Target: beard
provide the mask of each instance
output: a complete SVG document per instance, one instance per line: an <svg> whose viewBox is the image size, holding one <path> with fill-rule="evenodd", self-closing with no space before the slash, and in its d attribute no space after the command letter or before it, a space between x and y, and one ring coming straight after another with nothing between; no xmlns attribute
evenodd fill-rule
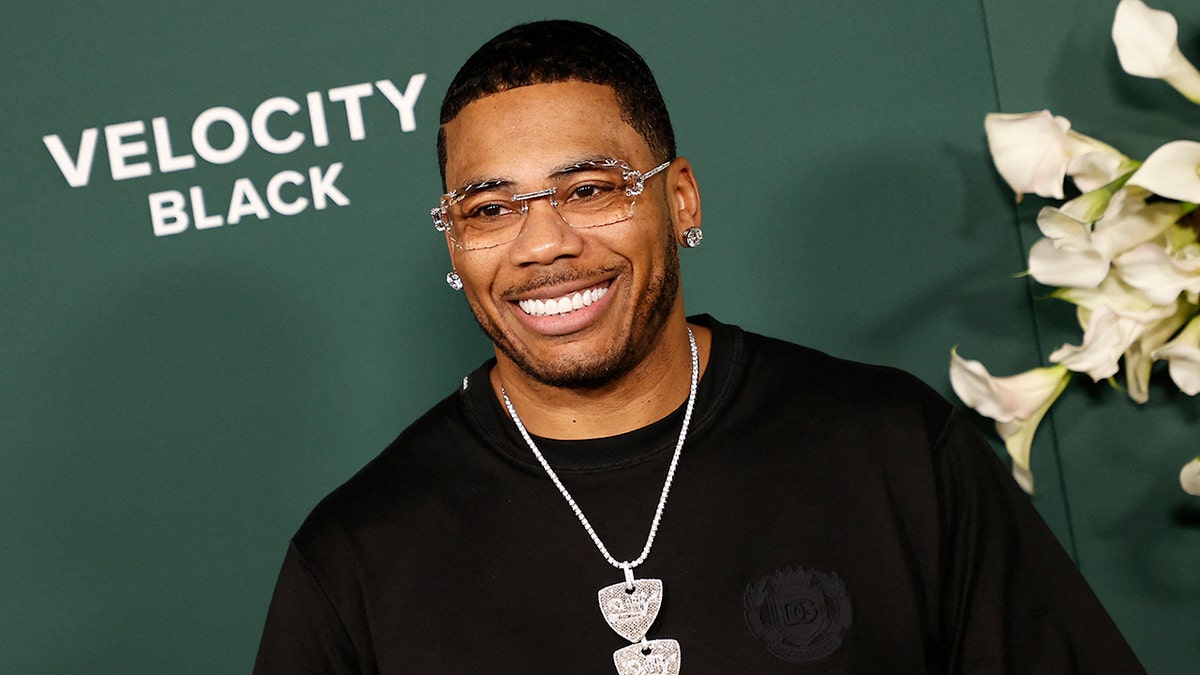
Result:
<svg viewBox="0 0 1200 675"><path fill-rule="evenodd" d="M538 382L557 388L578 389L593 389L607 385L632 371L654 347L680 291L680 264L678 248L673 240L668 238L665 243L663 268L648 279L643 300L636 306L628 333L619 337L619 342L601 353L577 354L552 360L538 360L520 348L473 302L469 303L478 324L494 345L524 373Z"/></svg>

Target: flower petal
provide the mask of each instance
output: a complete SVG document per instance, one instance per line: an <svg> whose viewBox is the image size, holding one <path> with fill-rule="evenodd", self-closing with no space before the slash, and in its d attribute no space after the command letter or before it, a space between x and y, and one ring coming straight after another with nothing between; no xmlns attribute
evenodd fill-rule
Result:
<svg viewBox="0 0 1200 675"><path fill-rule="evenodd" d="M1180 390L1190 396L1200 393L1200 317L1192 319L1176 337L1153 352L1153 357L1159 360L1168 359L1170 376Z"/></svg>
<svg viewBox="0 0 1200 675"><path fill-rule="evenodd" d="M1066 137L1070 124L1066 118L1053 116L1048 110L1017 114L989 113L985 119L985 129L991 154L997 170L1018 197L1026 193L1034 193L1044 197L1063 198L1063 181L1070 160Z"/></svg>
<svg viewBox="0 0 1200 675"><path fill-rule="evenodd" d="M1050 355L1049 360L1062 365L1073 371L1087 373L1095 382L1110 377L1118 371L1119 360L1129 347L1140 337L1147 327L1145 323L1119 315L1110 307L1102 307L1092 312L1083 336L1082 346L1064 345Z"/></svg>
<svg viewBox="0 0 1200 675"><path fill-rule="evenodd" d="M1030 418L1051 397L1056 395L1070 374L1065 367L1057 366L1038 368L1007 377L993 377L979 361L963 359L954 348L951 355L950 377L953 390L965 404L987 417L1002 422Z"/></svg>
<svg viewBox="0 0 1200 675"><path fill-rule="evenodd" d="M1081 251L1055 247L1051 240L1044 238L1035 243L1029 253L1029 273L1040 283L1051 286L1082 288L1095 288L1104 280L1109 271L1110 263L1095 251L1089 250Z"/></svg>
<svg viewBox="0 0 1200 675"><path fill-rule="evenodd" d="M1073 179L1080 191L1086 193L1096 190L1110 183L1131 169L1133 165L1127 157L1109 146L1072 131L1068 131L1068 146L1072 157L1067 172ZM1078 142L1077 138L1085 138L1097 144L1104 146L1105 150L1095 150L1085 144Z"/></svg>
<svg viewBox="0 0 1200 675"><path fill-rule="evenodd" d="M1130 178L1128 184L1141 186L1154 193L1167 198L1194 203L1200 203L1200 142L1181 140L1166 143L1153 152Z"/></svg>
<svg viewBox="0 0 1200 675"><path fill-rule="evenodd" d="M1145 198L1149 194L1139 187L1127 187L1118 191L1109 202L1104 214L1095 224L1092 235L1093 247L1108 260L1139 245L1156 239L1183 215L1181 204L1169 202L1147 203Z"/></svg>
<svg viewBox="0 0 1200 675"><path fill-rule="evenodd" d="M1177 311L1171 316L1149 326L1124 354L1124 361L1127 393L1131 399L1140 404L1145 403L1148 399L1148 386L1151 373L1158 349L1164 345L1195 312L1196 307L1180 302Z"/></svg>
<svg viewBox="0 0 1200 675"><path fill-rule="evenodd" d="M996 427L998 433L1005 443L1007 451L1012 459L1012 473L1014 478L1025 492L1032 494L1034 490L1033 478L1030 461L1032 440L1041 421L1048 410L1065 388L1070 379L1070 373L1063 368L1054 388L1038 408L1026 418L1007 422L997 422ZM1052 368L1038 370L1058 370Z"/></svg>
<svg viewBox="0 0 1200 675"><path fill-rule="evenodd" d="M1158 305L1169 305L1175 301L1184 290L1193 293L1200 292L1200 260L1193 260L1186 257L1178 258L1171 256L1160 246L1153 244L1143 244L1121 255L1114 262L1121 279L1130 287L1139 291L1150 301Z"/></svg>
<svg viewBox="0 0 1200 675"><path fill-rule="evenodd" d="M1146 78L1163 79L1192 101L1200 102L1200 73L1181 53L1177 44L1178 28L1175 18L1168 12L1151 9L1141 0L1122 0L1119 4L1114 17L1112 36L1122 68L1129 74Z"/></svg>
<svg viewBox="0 0 1200 675"><path fill-rule="evenodd" d="M1183 489L1186 493L1196 496L1200 496L1200 457L1197 457L1183 467L1180 474L1180 482Z"/></svg>

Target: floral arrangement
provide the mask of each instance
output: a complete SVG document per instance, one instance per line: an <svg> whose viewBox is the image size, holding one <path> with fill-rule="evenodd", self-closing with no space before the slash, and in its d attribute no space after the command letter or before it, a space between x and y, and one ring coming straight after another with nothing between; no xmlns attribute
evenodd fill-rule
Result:
<svg viewBox="0 0 1200 675"><path fill-rule="evenodd" d="M953 389L965 404L994 421L1011 457L1014 477L1026 492L1034 492L1029 460L1032 438L1040 421L1068 384L1073 373L1086 373L1093 381L1114 380L1124 361L1124 388L1132 400L1143 404L1148 398L1148 381L1155 362L1166 360L1172 382L1188 395L1200 393L1200 186L1200 141L1180 140L1164 144L1143 161L1131 159L1109 145L1073 131L1069 120L1046 110L1020 114L988 114L984 125L995 167L1020 200L1026 192L1063 201L1065 178L1069 176L1081 194L1057 206L1045 206L1036 219L1043 236L1030 249L1028 273L1038 282L1056 288L1051 296L1074 304L1083 333L1081 345L1065 344L1048 356L1052 365L1005 377L993 377L979 361L966 360L952 349L950 375ZM1120 0L1111 32L1123 70L1130 75L1164 80L1194 103L1200 104L1200 73L1178 49L1178 23L1170 13L1152 9L1141 0ZM1184 491L1200 496L1200 460L1199 456L1184 466L1179 477Z"/></svg>

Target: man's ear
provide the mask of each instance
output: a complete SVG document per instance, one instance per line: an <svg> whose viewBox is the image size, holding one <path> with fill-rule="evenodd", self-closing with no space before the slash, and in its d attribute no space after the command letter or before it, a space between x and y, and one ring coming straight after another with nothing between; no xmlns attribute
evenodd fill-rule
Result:
<svg viewBox="0 0 1200 675"><path fill-rule="evenodd" d="M697 182L689 160L680 156L674 160L668 170L667 179L669 207L673 215L676 241L682 244L685 230L701 226L701 199Z"/></svg>

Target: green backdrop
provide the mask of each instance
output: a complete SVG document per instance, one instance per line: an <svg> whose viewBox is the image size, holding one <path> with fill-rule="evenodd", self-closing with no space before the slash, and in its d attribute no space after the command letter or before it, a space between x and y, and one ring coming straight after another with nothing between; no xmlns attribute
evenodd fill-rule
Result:
<svg viewBox="0 0 1200 675"><path fill-rule="evenodd" d="M1115 2L1018 0L689 3L456 2L402 3L112 2L90 5L50 1L0 7L0 224L0 671L19 673L247 672L286 541L315 502L385 446L407 424L455 386L490 351L460 296L445 287L446 253L426 214L440 192L434 149L438 102L457 66L483 41L514 22L553 16L593 21L630 41L654 67L674 116L680 148L697 169L705 203L705 245L684 255L688 309L852 358L904 367L951 396L946 369L951 345L1002 374L1027 369L1078 332L1070 308L1038 299L1045 291L1015 277L1035 236L1036 198L1018 207L991 168L982 131L983 114L1052 108L1081 130L1141 157L1166 140L1200 137L1200 111L1160 83L1122 75L1107 35ZM1200 503L1178 490L1177 468L1196 453L1200 408L1159 377L1141 408L1103 385L1072 384L1035 442L1036 505L1074 556L1151 673L1191 673L1200 668ZM1186 0L1155 0L1180 18L1184 51L1200 62L1200 6ZM391 98L424 74L407 132ZM151 203L176 217L162 217L156 237ZM312 91L326 122L313 122Z"/></svg>

